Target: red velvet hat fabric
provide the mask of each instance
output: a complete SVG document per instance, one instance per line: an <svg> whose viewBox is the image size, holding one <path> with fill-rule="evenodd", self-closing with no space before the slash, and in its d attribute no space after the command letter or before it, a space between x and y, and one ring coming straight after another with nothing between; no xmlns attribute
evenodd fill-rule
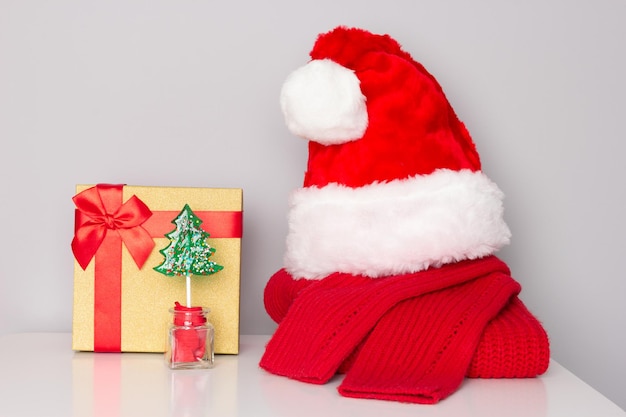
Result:
<svg viewBox="0 0 626 417"><path fill-rule="evenodd" d="M322 186L333 182L353 187L357 187L376 182L382 182L430 173L437 169L460 169L480 170L480 159L468 131L456 115L435 78L420 64L400 48L398 43L387 35L373 34L362 29L339 27L325 34L320 35L310 54L313 60L329 59L353 71L359 79L361 90L366 99L369 124L362 138L342 144L327 146L314 141L309 142L309 158L304 186Z"/></svg>

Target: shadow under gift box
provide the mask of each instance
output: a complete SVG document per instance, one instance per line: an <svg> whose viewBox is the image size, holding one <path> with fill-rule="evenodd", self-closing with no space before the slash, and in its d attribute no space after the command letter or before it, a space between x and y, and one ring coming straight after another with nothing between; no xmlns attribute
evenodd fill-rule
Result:
<svg viewBox="0 0 626 417"><path fill-rule="evenodd" d="M170 240L164 235L176 229L172 221L187 203L203 222L201 226L210 236L206 242L217 251L210 258L225 268L210 276L191 276L192 303L212 310L209 318L215 329L215 354L237 354L239 350L239 323L240 271L243 193L242 189L134 186L77 185L77 194L87 191L98 199L97 187L107 187L106 194L119 193L119 206L105 204L103 216L109 224L123 205L136 198L145 204L151 213L140 226L147 232L154 243L144 263L140 267L115 228L107 228L105 239L85 268L75 259L74 276L74 299L72 337L75 351L165 352L167 340L167 329L172 320L169 311L176 301L185 301L185 277L168 277L152 269L163 261L163 256L159 251L167 246ZM77 212L77 223L80 216Z"/></svg>

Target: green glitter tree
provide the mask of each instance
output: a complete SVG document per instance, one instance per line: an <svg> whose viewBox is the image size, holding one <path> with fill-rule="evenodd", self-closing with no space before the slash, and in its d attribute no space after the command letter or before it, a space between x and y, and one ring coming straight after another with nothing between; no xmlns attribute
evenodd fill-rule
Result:
<svg viewBox="0 0 626 417"><path fill-rule="evenodd" d="M210 235L201 228L202 221L193 212L187 203L184 207L172 223L176 225L176 229L165 235L170 241L169 246L159 251L165 258L163 262L153 269L167 276L185 276L187 288L187 307L191 307L190 275L210 275L220 271L224 267L209 259L216 250L205 241Z"/></svg>

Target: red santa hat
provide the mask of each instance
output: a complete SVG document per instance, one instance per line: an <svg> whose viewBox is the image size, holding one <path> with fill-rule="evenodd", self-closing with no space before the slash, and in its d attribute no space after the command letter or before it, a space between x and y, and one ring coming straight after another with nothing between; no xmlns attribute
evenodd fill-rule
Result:
<svg viewBox="0 0 626 417"><path fill-rule="evenodd" d="M319 36L310 54L312 60L292 73L286 80L281 91L281 105L288 128L295 134L309 140L309 158L303 186L291 195L285 269L296 278L319 279L336 272L378 277L421 271L430 267L490 255L509 242L510 232L503 218L503 193L481 170L480 159L469 133L450 105L436 79L387 35L377 35L360 29L340 27Z"/></svg>

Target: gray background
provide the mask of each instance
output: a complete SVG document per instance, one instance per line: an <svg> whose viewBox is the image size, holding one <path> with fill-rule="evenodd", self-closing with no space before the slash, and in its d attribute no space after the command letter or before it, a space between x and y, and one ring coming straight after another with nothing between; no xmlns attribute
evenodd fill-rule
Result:
<svg viewBox="0 0 626 417"><path fill-rule="evenodd" d="M626 2L620 0L579 1L424 1L318 0L314 2L277 1L137 0L84 1L0 0L0 137L2 141L0 228L0 334L30 331L71 331L73 261L69 247L73 231L74 184L103 182L142 185L236 187L244 188L245 214L241 296L241 332L270 333L275 327L262 308L262 291L269 276L282 265L288 193L300 185L306 161L306 143L287 132L278 107L278 92L286 75L305 62L316 35L342 23L392 35L440 81L453 106L474 137L486 172L507 194L505 217L513 233L512 244L500 253L524 288L522 298L548 329L555 359L626 409L626 321L624 261L625 143L623 115L626 104Z"/></svg>

